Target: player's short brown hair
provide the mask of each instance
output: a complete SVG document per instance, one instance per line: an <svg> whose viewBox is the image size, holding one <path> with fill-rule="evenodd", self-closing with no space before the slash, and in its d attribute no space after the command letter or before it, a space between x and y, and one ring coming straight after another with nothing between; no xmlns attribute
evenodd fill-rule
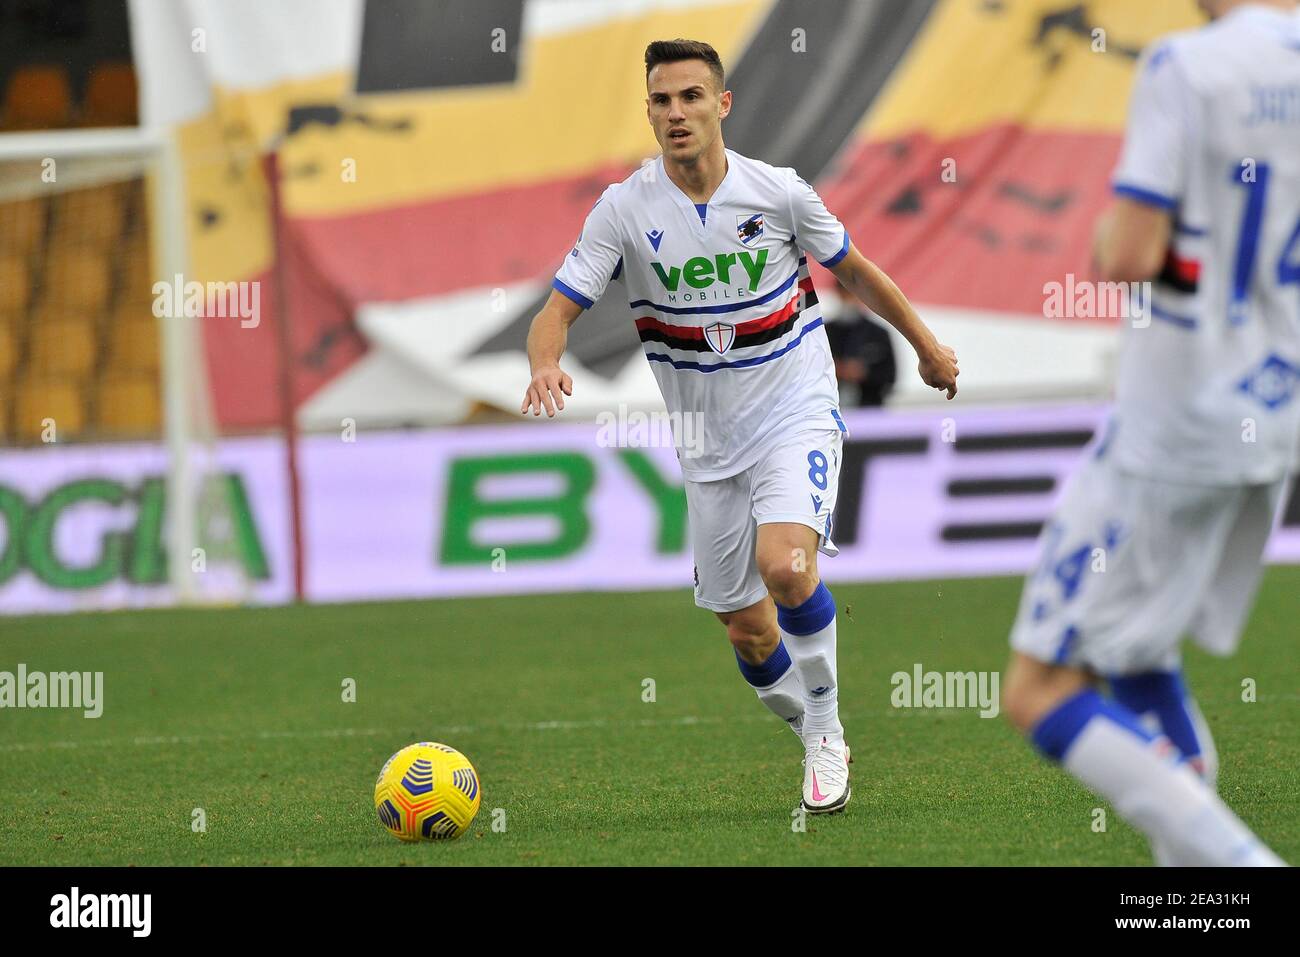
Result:
<svg viewBox="0 0 1300 957"><path fill-rule="evenodd" d="M671 40L659 40L648 44L645 53L645 61L647 81L651 69L658 64L674 62L691 59L701 59L707 64L717 83L719 93L725 89L725 74L721 59L715 49L707 42L678 38Z"/></svg>

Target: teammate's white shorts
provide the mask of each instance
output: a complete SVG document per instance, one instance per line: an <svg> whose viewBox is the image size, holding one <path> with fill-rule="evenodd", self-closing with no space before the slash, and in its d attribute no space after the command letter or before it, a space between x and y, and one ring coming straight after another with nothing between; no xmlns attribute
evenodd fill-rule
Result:
<svg viewBox="0 0 1300 957"><path fill-rule="evenodd" d="M1105 676L1178 668L1182 636L1189 634L1202 648L1217 655L1229 655L1237 646L1262 575L1262 557L1286 481L1252 486L1209 486L1150 479L1123 470L1095 455L1072 477L1061 504L1041 535L1039 565L1027 579L1011 639L1013 649L1045 662L1081 666Z"/></svg>
<svg viewBox="0 0 1300 957"><path fill-rule="evenodd" d="M833 511L837 496L843 437L840 431L818 428L790 433L773 442L754 466L732 477L708 482L685 481L689 524L695 562L695 604L717 612L739 611L763 599L768 594L756 563L757 525L788 522L806 525L819 533L819 551L831 557L839 553L831 540Z"/></svg>

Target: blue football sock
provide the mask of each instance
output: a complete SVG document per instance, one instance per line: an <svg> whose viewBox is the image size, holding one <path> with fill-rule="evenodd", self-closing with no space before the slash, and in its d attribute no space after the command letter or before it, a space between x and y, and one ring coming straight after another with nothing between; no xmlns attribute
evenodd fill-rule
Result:
<svg viewBox="0 0 1300 957"><path fill-rule="evenodd" d="M1155 737L1142 727L1136 716L1122 706L1107 700L1094 690L1086 689L1063 702L1054 710L1042 718L1031 731L1031 740L1040 751L1053 760L1061 762L1080 733L1093 718L1100 716L1148 743Z"/></svg>
<svg viewBox="0 0 1300 957"><path fill-rule="evenodd" d="M1203 748L1197 730L1196 723L1189 709L1190 702L1180 672L1153 671L1141 674L1110 677L1110 683L1115 699L1136 715L1153 714L1159 722L1160 728L1185 757L1200 769L1201 762L1192 760L1201 758Z"/></svg>

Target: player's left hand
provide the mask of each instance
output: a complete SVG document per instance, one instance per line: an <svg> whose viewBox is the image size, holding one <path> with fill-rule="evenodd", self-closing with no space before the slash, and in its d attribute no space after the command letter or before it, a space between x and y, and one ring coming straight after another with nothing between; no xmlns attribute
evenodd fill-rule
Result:
<svg viewBox="0 0 1300 957"><path fill-rule="evenodd" d="M926 385L947 392L947 399L951 400L957 393L956 381L959 371L956 354L951 347L936 342L931 350L921 355L918 370L921 378Z"/></svg>

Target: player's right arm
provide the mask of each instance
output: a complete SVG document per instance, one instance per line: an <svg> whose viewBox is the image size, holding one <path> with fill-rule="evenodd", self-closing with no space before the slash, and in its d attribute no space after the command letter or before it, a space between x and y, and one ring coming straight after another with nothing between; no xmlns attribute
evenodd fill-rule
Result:
<svg viewBox="0 0 1300 957"><path fill-rule="evenodd" d="M521 415L531 411L535 417L544 410L550 418L565 408L563 396L572 394L572 380L558 365L566 347L568 329L583 311L593 306L622 265L622 248L618 221L610 195L613 187L609 187L588 214L577 242L565 259L553 282L553 289L545 305L531 324L527 342L531 379L521 406Z"/></svg>
<svg viewBox="0 0 1300 957"><path fill-rule="evenodd" d="M531 379L521 406L521 415L530 411L537 417L544 408L549 418L564 408L564 395L572 395L572 378L560 368L559 362L564 352L569 328L582 313L584 307L557 290L552 290L547 302L531 323L527 341L527 351L531 372Z"/></svg>
<svg viewBox="0 0 1300 957"><path fill-rule="evenodd" d="M949 400L956 396L958 368L955 351L938 341L891 279L854 246L841 222L829 212L815 190L791 168L787 168L789 191L791 232L799 237L799 246L835 275L842 286L875 313L899 331L916 351L919 361L918 371L925 384L946 392Z"/></svg>
<svg viewBox="0 0 1300 957"><path fill-rule="evenodd" d="M939 342L891 278L849 243L846 256L830 268L841 284L865 305L899 331L915 350L919 361L918 373L926 385L946 392L949 400L956 396L959 371L956 353L952 348Z"/></svg>

